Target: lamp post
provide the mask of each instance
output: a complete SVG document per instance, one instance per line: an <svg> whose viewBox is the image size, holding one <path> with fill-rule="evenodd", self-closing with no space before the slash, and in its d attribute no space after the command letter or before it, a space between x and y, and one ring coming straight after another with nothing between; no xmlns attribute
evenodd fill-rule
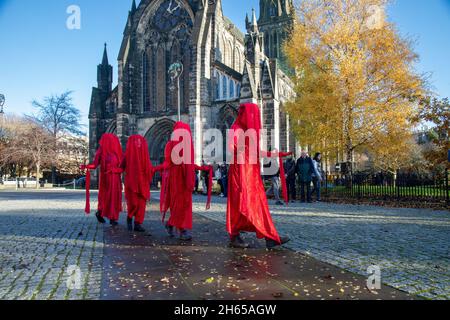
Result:
<svg viewBox="0 0 450 320"><path fill-rule="evenodd" d="M3 119L4 113L3 109L5 102L5 96L2 94L0 94L0 139L3 139ZM4 167L0 168L0 180L3 181L3 168Z"/></svg>
<svg viewBox="0 0 450 320"><path fill-rule="evenodd" d="M178 121L181 121L181 101L180 96L181 98L180 87L180 78L184 70L183 65L181 62L177 62L175 63L174 63L169 67L168 74L171 80L171 83L169 87L170 90L173 91L177 90L178 112Z"/></svg>
<svg viewBox="0 0 450 320"><path fill-rule="evenodd" d="M3 124L4 109L2 108L4 108L5 100L5 96L2 94L0 94L0 132L1 132Z"/></svg>
<svg viewBox="0 0 450 320"><path fill-rule="evenodd" d="M5 96L2 94L0 94L0 114L1 114L5 113L3 111L3 107L5 103Z"/></svg>

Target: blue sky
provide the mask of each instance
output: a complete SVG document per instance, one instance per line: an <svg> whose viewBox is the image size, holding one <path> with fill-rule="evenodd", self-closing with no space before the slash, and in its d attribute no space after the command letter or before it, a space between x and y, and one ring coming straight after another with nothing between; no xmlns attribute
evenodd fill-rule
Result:
<svg viewBox="0 0 450 320"><path fill-rule="evenodd" d="M131 0L0 0L0 92L6 95L6 111L20 114L32 112L31 101L55 93L60 93L69 89L74 91L74 102L83 111L83 122L87 123L87 115L89 107L91 88L96 85L96 66L100 63L104 43L107 42L110 61L114 68L114 81L117 82L117 65L116 60ZM450 0L396 0L388 11L389 19L396 23L401 34L416 39L415 50L420 56L421 60L417 67L418 72L431 73L431 83L435 92L442 97L450 97ZM243 30L246 11L250 13L253 6L258 12L259 0L223 0L224 13ZM81 8L81 30L70 30L66 29L67 7L74 4Z"/></svg>

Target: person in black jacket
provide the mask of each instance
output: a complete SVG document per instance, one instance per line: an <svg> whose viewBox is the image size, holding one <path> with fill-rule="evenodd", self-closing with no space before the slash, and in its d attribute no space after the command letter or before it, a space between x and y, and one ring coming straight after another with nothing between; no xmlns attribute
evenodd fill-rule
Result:
<svg viewBox="0 0 450 320"><path fill-rule="evenodd" d="M284 167L286 176L286 180L288 195L290 199L288 199L292 202L296 202L296 164L294 158L294 156L292 156L288 158L284 164Z"/></svg>
<svg viewBox="0 0 450 320"><path fill-rule="evenodd" d="M314 165L312 159L308 155L306 151L302 151L301 156L297 161L296 166L296 172L300 186L301 198L301 202L305 202L312 203L311 185L312 181L312 177L314 173L318 174L314 169ZM305 195L305 188L306 190L306 198Z"/></svg>

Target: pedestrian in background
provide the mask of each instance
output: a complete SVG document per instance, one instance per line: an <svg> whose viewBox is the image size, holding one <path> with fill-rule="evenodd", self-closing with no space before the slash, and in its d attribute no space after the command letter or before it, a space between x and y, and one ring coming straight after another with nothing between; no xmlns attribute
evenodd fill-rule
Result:
<svg viewBox="0 0 450 320"><path fill-rule="evenodd" d="M265 174L265 179L270 181L271 185L266 194L268 196L273 195L276 201L277 206L278 205L284 205L280 198L280 169L277 161L270 161L266 164L264 164L264 171L269 171L276 172L273 174Z"/></svg>
<svg viewBox="0 0 450 320"><path fill-rule="evenodd" d="M209 191L208 189L209 173L210 172L203 171L199 174L201 174L202 186L202 191L203 195L207 195ZM206 165L206 163L203 159L202 161L202 167L205 167Z"/></svg>
<svg viewBox="0 0 450 320"><path fill-rule="evenodd" d="M228 168L226 163L225 163L220 167L221 173L221 183L223 187L223 195L226 199L228 195Z"/></svg>
<svg viewBox="0 0 450 320"><path fill-rule="evenodd" d="M294 158L294 156L290 156L286 161L284 164L288 193L289 199L291 202L295 202L296 198L296 166Z"/></svg>
<svg viewBox="0 0 450 320"><path fill-rule="evenodd" d="M301 153L301 157L297 160L296 167L296 172L300 186L301 200L302 203L306 202L310 203L312 202L311 187L312 180L312 176L314 172L314 165L312 160L304 149ZM306 190L306 195L305 193Z"/></svg>
<svg viewBox="0 0 450 320"><path fill-rule="evenodd" d="M321 202L321 187L323 179L323 177L321 165L322 154L320 153L316 153L315 157L313 159L314 172L313 173L313 187L312 194L316 194L316 198L317 202Z"/></svg>

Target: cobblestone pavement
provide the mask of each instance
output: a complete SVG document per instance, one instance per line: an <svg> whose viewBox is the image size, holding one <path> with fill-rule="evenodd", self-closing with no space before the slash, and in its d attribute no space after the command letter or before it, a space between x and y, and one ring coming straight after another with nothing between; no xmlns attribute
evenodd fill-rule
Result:
<svg viewBox="0 0 450 320"><path fill-rule="evenodd" d="M367 277L367 266L378 265L381 269L382 282L407 292L434 299L450 299L450 256L449 252L450 234L450 214L446 212L406 209L393 209L365 206L352 206L320 203L309 205L294 204L288 207L271 206L275 222L281 233L290 235L293 240L289 245L291 249L311 256L320 260ZM104 228L97 224L95 217L87 217L83 214L84 196L82 192L11 192L1 191L0 199L0 299L100 299L104 244ZM226 204L225 199L215 198L212 211L204 212L204 197L194 197L194 213L224 224ZM78 286L74 291L69 283L72 278ZM77 273L69 274L78 267L81 272L79 279ZM158 194L152 194L154 200Z"/></svg>
<svg viewBox="0 0 450 320"><path fill-rule="evenodd" d="M420 209L407 209L329 204L325 203L307 204L292 204L288 207L280 207L271 204L271 211L279 232L290 236L292 240L287 246L291 249L355 273L367 276L367 268L374 265L380 267L382 282L400 290L429 299L450 299L450 213L446 211L436 211ZM197 213L221 223L225 222L226 203L224 199L216 199L211 211L204 213L204 199L196 198L195 209Z"/></svg>
<svg viewBox="0 0 450 320"><path fill-rule="evenodd" d="M83 213L83 198L82 193L64 192L41 192L0 192L0 299L27 299L54 299L58 300L69 299L98 299L100 295L102 268L103 244L103 228L98 226L94 217L86 217Z"/></svg>

